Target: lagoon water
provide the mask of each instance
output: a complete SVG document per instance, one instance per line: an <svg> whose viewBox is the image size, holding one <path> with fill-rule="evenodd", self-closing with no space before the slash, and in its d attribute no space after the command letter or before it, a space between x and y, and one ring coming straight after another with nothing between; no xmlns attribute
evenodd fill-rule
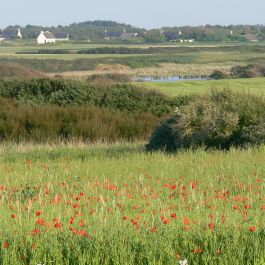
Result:
<svg viewBox="0 0 265 265"><path fill-rule="evenodd" d="M133 79L134 81L139 82L169 82L186 81L203 80L209 80L209 77L205 76L163 76L135 76Z"/></svg>

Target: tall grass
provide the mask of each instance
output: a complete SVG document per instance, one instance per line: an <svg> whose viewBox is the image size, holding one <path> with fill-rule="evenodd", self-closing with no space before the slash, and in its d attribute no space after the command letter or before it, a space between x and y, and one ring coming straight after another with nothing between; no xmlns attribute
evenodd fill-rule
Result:
<svg viewBox="0 0 265 265"><path fill-rule="evenodd" d="M135 113L115 111L110 110L93 106L73 106L64 107L53 105L44 105L40 106L23 104L7 99L0 98L0 141L29 142L37 142L41 143L59 141L70 141L74 139L86 142L91 142L104 141L108 142L125 141L145 141L149 136L153 130L165 116L157 117L150 113Z"/></svg>

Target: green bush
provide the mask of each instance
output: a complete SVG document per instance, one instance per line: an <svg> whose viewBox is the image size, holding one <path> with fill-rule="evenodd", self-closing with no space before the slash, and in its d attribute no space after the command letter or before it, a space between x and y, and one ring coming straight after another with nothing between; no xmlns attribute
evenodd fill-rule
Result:
<svg viewBox="0 0 265 265"><path fill-rule="evenodd" d="M20 102L24 102L28 104L34 104L41 105L45 104L63 106L92 106L125 112L142 113L151 113L157 116L161 116L170 113L174 107L184 104L190 100L190 96L182 96L175 98L170 98L164 95L154 91L148 90L142 88L128 83L99 82L93 82L71 81L52 79L39 79L23 80L20 79L16 80L0 80L0 96L14 99Z"/></svg>
<svg viewBox="0 0 265 265"><path fill-rule="evenodd" d="M217 80L224 79L230 78L228 77L230 76L225 73L219 70L215 70L209 77L209 78Z"/></svg>
<svg viewBox="0 0 265 265"><path fill-rule="evenodd" d="M224 149L228 149L233 146L239 146L256 145L265 142L265 99L260 97L247 94L237 94L227 90L221 91L214 91L207 97L200 97L191 102L187 105L184 105L177 109L173 117L164 123L154 131L147 146L148 151L162 149L168 151L175 151L181 149L194 148L199 147Z"/></svg>
<svg viewBox="0 0 265 265"><path fill-rule="evenodd" d="M242 66L236 66L232 67L230 72L231 77L236 78L249 78L264 77L265 75L265 66L260 64L250 64L252 65Z"/></svg>

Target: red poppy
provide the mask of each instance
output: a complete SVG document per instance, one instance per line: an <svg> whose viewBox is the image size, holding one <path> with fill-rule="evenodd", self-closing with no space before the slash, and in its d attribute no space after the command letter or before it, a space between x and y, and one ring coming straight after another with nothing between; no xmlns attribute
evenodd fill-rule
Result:
<svg viewBox="0 0 265 265"><path fill-rule="evenodd" d="M87 234L86 230L82 230L78 233L82 236L86 236Z"/></svg>
<svg viewBox="0 0 265 265"><path fill-rule="evenodd" d="M55 228L62 228L62 224L60 223L55 223L54 227L55 225Z"/></svg>
<svg viewBox="0 0 265 265"><path fill-rule="evenodd" d="M173 219L176 219L177 217L176 213L172 213L171 216Z"/></svg>
<svg viewBox="0 0 265 265"><path fill-rule="evenodd" d="M13 219L17 218L17 215L16 214L12 214L11 216Z"/></svg>
<svg viewBox="0 0 265 265"><path fill-rule="evenodd" d="M170 220L167 218L165 218L163 222L165 224L170 224Z"/></svg>
<svg viewBox="0 0 265 265"><path fill-rule="evenodd" d="M35 222L40 225L44 225L45 223L46 222L42 219L39 219Z"/></svg>
<svg viewBox="0 0 265 265"><path fill-rule="evenodd" d="M215 225L212 221L208 226L211 230L214 230L215 229Z"/></svg>
<svg viewBox="0 0 265 265"><path fill-rule="evenodd" d="M256 231L256 227L255 226L251 226L250 228L249 226L249 231L251 232L255 232Z"/></svg>
<svg viewBox="0 0 265 265"><path fill-rule="evenodd" d="M174 185L170 186L171 191L172 190L175 190L177 186L175 183Z"/></svg>
<svg viewBox="0 0 265 265"><path fill-rule="evenodd" d="M7 242L4 243L4 248L7 248L5 249L9 248L9 243Z"/></svg>
<svg viewBox="0 0 265 265"><path fill-rule="evenodd" d="M40 216L41 215L41 211L39 210L37 210L35 214L36 216Z"/></svg>

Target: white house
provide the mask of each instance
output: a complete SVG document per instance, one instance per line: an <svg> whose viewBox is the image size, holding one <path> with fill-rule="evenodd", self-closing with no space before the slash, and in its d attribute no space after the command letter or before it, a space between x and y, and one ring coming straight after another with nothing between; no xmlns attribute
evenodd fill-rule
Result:
<svg viewBox="0 0 265 265"><path fill-rule="evenodd" d="M67 41L69 40L69 36L68 33L59 32L54 34L48 31L41 31L41 32L37 38L37 43L40 44L54 43L58 41Z"/></svg>
<svg viewBox="0 0 265 265"><path fill-rule="evenodd" d="M43 32L45 31L41 31L38 37L37 38L37 43L40 44L54 43L56 42L56 38L55 37L51 32L47 31Z"/></svg>

